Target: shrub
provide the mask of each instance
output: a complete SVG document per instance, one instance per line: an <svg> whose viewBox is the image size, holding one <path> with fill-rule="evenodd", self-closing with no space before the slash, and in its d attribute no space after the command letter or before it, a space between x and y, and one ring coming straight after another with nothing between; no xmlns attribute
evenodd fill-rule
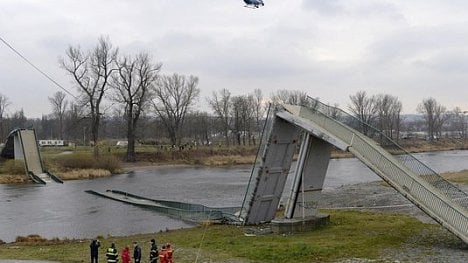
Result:
<svg viewBox="0 0 468 263"><path fill-rule="evenodd" d="M41 243L46 241L48 240L44 238L39 235L35 234L33 234L25 237L23 236L17 236L15 242L18 243L28 242L29 243Z"/></svg>
<svg viewBox="0 0 468 263"><path fill-rule="evenodd" d="M92 156L88 154L79 153L77 154L72 154L60 156L55 159L56 164L60 167L62 168L69 169L91 169L96 168L97 164L95 160Z"/></svg>
<svg viewBox="0 0 468 263"><path fill-rule="evenodd" d="M19 160L5 160L0 167L0 174L17 175L21 175L25 174L25 171L24 162Z"/></svg>
<svg viewBox="0 0 468 263"><path fill-rule="evenodd" d="M113 156L108 155L104 156L100 156L97 160L92 155L88 154L79 153L77 154L73 154L61 156L55 159L55 162L59 169L69 170L72 169L103 169L109 171L110 173L114 173L118 172L121 167L121 163L119 159Z"/></svg>
<svg viewBox="0 0 468 263"><path fill-rule="evenodd" d="M97 163L97 168L106 170L113 174L116 173L118 173L121 168L121 161L115 157L113 156L102 156L98 158Z"/></svg>

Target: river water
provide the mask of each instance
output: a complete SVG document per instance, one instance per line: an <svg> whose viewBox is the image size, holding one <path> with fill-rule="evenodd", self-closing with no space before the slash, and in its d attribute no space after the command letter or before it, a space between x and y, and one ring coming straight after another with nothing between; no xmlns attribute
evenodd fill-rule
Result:
<svg viewBox="0 0 468 263"><path fill-rule="evenodd" d="M132 173L105 178L89 180L67 181L63 185L51 183L45 186L31 184L23 185L0 185L0 239L9 243L19 236L37 234L49 238L92 238L98 235L125 235L155 232L162 230L191 227L191 225L148 210L88 194L83 191L87 190L104 191L108 189L116 189L152 198L188 202L220 207L241 206L251 171L251 165L219 168L201 167L154 167L138 168ZM359 161L353 158L331 160L324 185L324 191L344 185L379 180L379 178ZM416 154L419 159L438 172L458 171L468 168L468 151L449 151L443 152Z"/></svg>

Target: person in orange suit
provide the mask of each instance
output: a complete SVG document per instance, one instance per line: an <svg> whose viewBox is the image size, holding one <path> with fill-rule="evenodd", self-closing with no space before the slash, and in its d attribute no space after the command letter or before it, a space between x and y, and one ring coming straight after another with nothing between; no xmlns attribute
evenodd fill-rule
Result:
<svg viewBox="0 0 468 263"><path fill-rule="evenodd" d="M167 252L166 247L167 246L163 245L159 253L159 255L160 263L168 263L167 260Z"/></svg>
<svg viewBox="0 0 468 263"><path fill-rule="evenodd" d="M166 258L167 263L173 263L173 253L174 251L170 244L168 244L170 243L166 244L166 250L167 256L166 255L167 260Z"/></svg>

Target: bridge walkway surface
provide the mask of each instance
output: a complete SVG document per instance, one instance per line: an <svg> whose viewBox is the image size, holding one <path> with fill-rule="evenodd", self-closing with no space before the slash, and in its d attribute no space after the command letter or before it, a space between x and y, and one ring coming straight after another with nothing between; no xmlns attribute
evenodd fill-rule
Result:
<svg viewBox="0 0 468 263"><path fill-rule="evenodd" d="M456 187L403 149L384 134L343 111L335 107L331 107L311 98L308 106L284 105L275 111L274 116L270 117L268 130L257 158L256 167L253 171L243 205L241 214L245 223L254 224L269 221L275 216L269 212L277 209L285 179L271 178L272 174L264 171L269 169L270 161L269 153L278 133L275 129L279 123L287 122L317 138L337 147L342 150L350 152L395 189L436 221L467 243L468 243L468 194ZM287 176L290 166L290 162L283 162L282 174ZM289 132L289 136L295 136L297 131ZM267 204L264 199L270 200ZM289 151L283 151L282 155Z"/></svg>

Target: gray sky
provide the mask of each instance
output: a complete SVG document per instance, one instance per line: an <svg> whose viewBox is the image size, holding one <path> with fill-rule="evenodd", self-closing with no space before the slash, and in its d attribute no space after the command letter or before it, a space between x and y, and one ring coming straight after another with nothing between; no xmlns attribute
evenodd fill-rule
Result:
<svg viewBox="0 0 468 263"><path fill-rule="evenodd" d="M149 51L156 60L163 63L162 73L194 74L200 78L201 97L199 104L206 104L204 98L223 88L227 88L235 95L244 95L260 87L266 96L279 89L300 90L327 103L347 107L350 95L364 89L370 94L386 93L396 96L402 101L405 113L412 113L424 98L433 97L450 110L457 106L468 111L468 0L397 0L393 1L357 0L265 0L265 7L257 9L244 8L242 0L54 0L0 0L0 35L39 67L77 95L72 81L59 66L58 61L69 45L79 45L86 50L96 44L99 36L107 35L122 52L135 54L140 51ZM52 112L47 98L59 89L20 59L0 42L0 92L10 99L9 113L23 108L27 117L37 117Z"/></svg>

